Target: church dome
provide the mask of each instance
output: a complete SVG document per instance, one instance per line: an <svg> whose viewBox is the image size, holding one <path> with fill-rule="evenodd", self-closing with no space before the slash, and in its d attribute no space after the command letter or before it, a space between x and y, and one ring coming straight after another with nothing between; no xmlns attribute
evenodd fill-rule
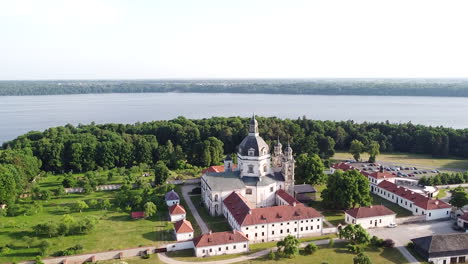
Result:
<svg viewBox="0 0 468 264"><path fill-rule="evenodd" d="M269 148L266 142L259 136L248 135L248 136L244 138L244 139L239 146L239 154L242 156L262 156L268 154L269 154ZM253 154L249 155L249 150L252 151L253 149Z"/></svg>

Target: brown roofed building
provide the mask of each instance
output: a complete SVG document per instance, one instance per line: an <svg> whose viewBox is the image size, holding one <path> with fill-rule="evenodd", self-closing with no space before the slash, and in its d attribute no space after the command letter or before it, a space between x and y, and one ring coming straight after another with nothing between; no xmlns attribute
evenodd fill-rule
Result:
<svg viewBox="0 0 468 264"><path fill-rule="evenodd" d="M258 208L253 208L243 196L236 192L232 192L224 201L224 214L232 228L243 232L249 239L253 243L279 240L288 235L292 235L298 237L310 236L315 235L320 235L322 231L323 216L313 208L308 207L301 203L295 202L291 205L282 205L270 207Z"/></svg>
<svg viewBox="0 0 468 264"><path fill-rule="evenodd" d="M345 211L345 222L348 224L360 224L364 228L382 227L387 226L391 224L395 224L396 213L386 207L382 205L374 205L367 207L361 207L350 209Z"/></svg>
<svg viewBox="0 0 468 264"><path fill-rule="evenodd" d="M466 263L468 259L468 233L453 233L451 234L440 234L412 239L415 251L424 258L425 261L436 264L462 263Z"/></svg>
<svg viewBox="0 0 468 264"><path fill-rule="evenodd" d="M174 224L174 231L176 236L176 240L179 241L188 240L193 238L193 235L194 231L191 222L187 220L184 219L179 221Z"/></svg>
<svg viewBox="0 0 468 264"><path fill-rule="evenodd" d="M465 212L464 214L458 217L457 222L458 226L463 229L468 230L468 212Z"/></svg>
<svg viewBox="0 0 468 264"><path fill-rule="evenodd" d="M223 232L219 232L204 234L193 239L195 254L197 257L210 256L241 253L249 251L249 239L241 232L235 230L233 231Z"/></svg>
<svg viewBox="0 0 468 264"><path fill-rule="evenodd" d="M169 208L169 214L171 222L174 222L179 221L185 219L186 215L186 211L185 210L181 205L177 204L175 204Z"/></svg>
<svg viewBox="0 0 468 264"><path fill-rule="evenodd" d="M299 201L282 189L279 189L276 193L276 205L295 205L300 203Z"/></svg>

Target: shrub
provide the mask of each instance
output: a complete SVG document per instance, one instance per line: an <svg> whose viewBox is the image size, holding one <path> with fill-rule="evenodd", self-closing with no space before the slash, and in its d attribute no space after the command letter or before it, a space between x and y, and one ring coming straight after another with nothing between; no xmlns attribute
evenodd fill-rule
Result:
<svg viewBox="0 0 468 264"><path fill-rule="evenodd" d="M389 248L393 248L395 244L395 242L391 239L385 239L382 244L383 247Z"/></svg>
<svg viewBox="0 0 468 264"><path fill-rule="evenodd" d="M373 236L370 241L371 245L375 247L382 247L383 245L383 241L384 243L383 239L379 239L378 237L374 236Z"/></svg>
<svg viewBox="0 0 468 264"><path fill-rule="evenodd" d="M353 263L356 264L371 264L371 262L368 256L364 255L363 253L359 253L356 257L353 258Z"/></svg>
<svg viewBox="0 0 468 264"><path fill-rule="evenodd" d="M272 260L276 259L274 258L276 257L274 252L272 251L274 250L270 250L269 254L268 255L268 259Z"/></svg>
<svg viewBox="0 0 468 264"><path fill-rule="evenodd" d="M304 249L304 253L308 255L312 254L318 250L318 248L316 244L312 243L308 244Z"/></svg>
<svg viewBox="0 0 468 264"><path fill-rule="evenodd" d="M414 243L412 242L408 242L410 243L407 243L406 247L411 248L409 249L414 249Z"/></svg>
<svg viewBox="0 0 468 264"><path fill-rule="evenodd" d="M151 255L149 254L145 254L141 256L143 260L144 259L150 259L151 257Z"/></svg>
<svg viewBox="0 0 468 264"><path fill-rule="evenodd" d="M349 251L353 253L358 254L362 252L362 250L360 246L359 245L351 244L347 244L346 247L348 250Z"/></svg>
<svg viewBox="0 0 468 264"><path fill-rule="evenodd" d="M3 246L5 247L0 248L0 256L2 256L6 255L11 252L11 249L7 246Z"/></svg>
<svg viewBox="0 0 468 264"><path fill-rule="evenodd" d="M330 238L328 245L328 247L332 248L333 246L334 248L334 239L332 238Z"/></svg>

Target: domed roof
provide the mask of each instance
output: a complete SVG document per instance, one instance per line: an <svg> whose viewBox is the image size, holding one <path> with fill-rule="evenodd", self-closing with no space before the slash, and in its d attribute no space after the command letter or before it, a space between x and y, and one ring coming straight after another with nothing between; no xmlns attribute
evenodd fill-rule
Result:
<svg viewBox="0 0 468 264"><path fill-rule="evenodd" d="M254 155L252 156L261 156L265 154L260 155L261 151L264 151L264 153L269 154L269 147L265 141L259 136L248 135L248 136L244 138L244 139L239 146L239 154L242 156L249 156L248 154L250 149L254 149Z"/></svg>

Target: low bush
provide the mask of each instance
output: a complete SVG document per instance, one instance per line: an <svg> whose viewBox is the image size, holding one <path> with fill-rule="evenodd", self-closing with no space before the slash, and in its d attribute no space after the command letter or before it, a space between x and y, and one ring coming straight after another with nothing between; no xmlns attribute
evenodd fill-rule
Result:
<svg viewBox="0 0 468 264"><path fill-rule="evenodd" d="M395 244L395 242L391 239L385 239L382 244L383 247L389 248L393 248Z"/></svg>

